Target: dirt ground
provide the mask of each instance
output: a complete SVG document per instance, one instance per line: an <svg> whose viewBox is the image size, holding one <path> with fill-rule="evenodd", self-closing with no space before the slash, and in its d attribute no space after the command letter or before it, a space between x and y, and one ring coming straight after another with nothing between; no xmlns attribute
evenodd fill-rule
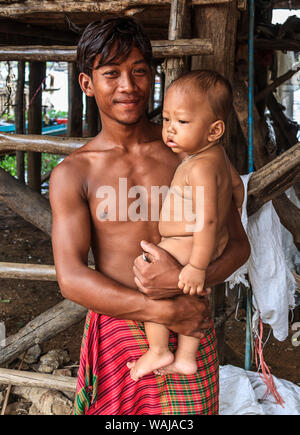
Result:
<svg viewBox="0 0 300 435"><path fill-rule="evenodd" d="M7 336L15 333L32 319L61 301L62 299L57 282L53 282L6 279L0 279L0 322L4 322ZM51 244L49 237L17 215L0 202L0 262L53 264L53 258ZM288 380L300 386L300 348L292 345L292 336L295 332L290 329L289 337L283 342L279 342L271 335L264 349L265 360L276 377ZM241 309L238 314L239 322L232 315L226 324L226 342L235 353L228 357L226 362L235 365L243 366L245 342L245 326L244 313ZM65 349L69 351L71 363L77 364L79 360L80 346L84 321L61 333L54 338L42 345L43 353L55 348ZM10 364L9 368L16 368L16 362ZM269 332L266 326L265 338Z"/></svg>

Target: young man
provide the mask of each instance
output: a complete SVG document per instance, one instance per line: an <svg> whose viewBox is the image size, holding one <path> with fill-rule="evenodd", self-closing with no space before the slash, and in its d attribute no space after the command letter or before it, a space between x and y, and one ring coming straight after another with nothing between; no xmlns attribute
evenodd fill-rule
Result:
<svg viewBox="0 0 300 435"><path fill-rule="evenodd" d="M169 185L180 159L161 142L161 126L150 123L145 114L153 79L150 42L138 24L128 18L112 18L88 25L78 45L79 82L86 95L95 97L101 115L102 129L99 135L68 157L53 171L50 182L50 199L53 215L52 237L55 263L59 285L64 296L89 309L83 339L74 414L135 414L214 414L218 413L218 366L215 335L209 316L207 299L183 295L177 284L181 267L169 254L155 246L159 241L158 220L150 212L161 207L161 199L153 198L153 192ZM173 376L160 377L150 374L135 383L130 377L126 362L138 359L147 348L143 325L146 320L162 324L175 333L200 337L202 369L193 377ZM207 270L207 286L221 282L248 259L249 246L236 209L232 204L228 226L230 241L221 258ZM95 270L88 267L88 252L91 245L95 261ZM142 259L142 249L148 253L149 264ZM175 344L175 336L170 333L171 346Z"/></svg>

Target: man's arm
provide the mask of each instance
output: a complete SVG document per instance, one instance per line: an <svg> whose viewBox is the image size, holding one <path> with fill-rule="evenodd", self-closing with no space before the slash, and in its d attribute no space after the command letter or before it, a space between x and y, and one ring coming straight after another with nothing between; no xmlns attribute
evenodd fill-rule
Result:
<svg viewBox="0 0 300 435"><path fill-rule="evenodd" d="M203 336L200 330L209 327L203 320L208 314L208 307L204 304L194 302L195 306L183 296L181 301L169 304L172 301L154 301L135 289L129 288L111 279L98 271L88 267L88 255L91 237L90 216L88 204L82 191L83 180L80 180L80 168L74 168L70 162L65 161L53 170L50 181L50 201L52 209L52 241L54 258L58 281L63 296L95 312L122 319L142 321L151 321L163 324L176 332L199 337ZM181 317L182 325L178 318Z"/></svg>
<svg viewBox="0 0 300 435"><path fill-rule="evenodd" d="M151 262L145 262L141 256L137 257L134 264L135 281L140 291L153 299L170 298L183 292L177 287L179 274L180 274L182 267L171 255L164 250L151 243L146 242L142 242L141 245L144 251L148 253L148 257ZM241 222L240 216L234 203L232 202L228 218L228 226L229 240L227 245L221 256L209 265L206 272L206 278L205 287L211 287L222 282L246 262L250 254L250 245L248 239Z"/></svg>

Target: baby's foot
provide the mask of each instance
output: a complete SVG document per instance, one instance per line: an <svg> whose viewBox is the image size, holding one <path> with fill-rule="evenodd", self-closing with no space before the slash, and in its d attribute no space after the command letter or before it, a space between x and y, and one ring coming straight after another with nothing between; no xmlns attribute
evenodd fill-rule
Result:
<svg viewBox="0 0 300 435"><path fill-rule="evenodd" d="M148 374L159 368L169 365L173 362L174 358L174 354L169 350L165 350L162 352L156 352L150 349L136 361L130 362L127 363L127 367L130 369L130 373L132 380L136 381L143 376Z"/></svg>
<svg viewBox="0 0 300 435"><path fill-rule="evenodd" d="M169 365L164 367L162 367L156 370L154 370L154 373L158 375L175 374L179 374L186 375L186 376L195 374L197 371L197 365L196 361L193 360L175 359L175 361Z"/></svg>

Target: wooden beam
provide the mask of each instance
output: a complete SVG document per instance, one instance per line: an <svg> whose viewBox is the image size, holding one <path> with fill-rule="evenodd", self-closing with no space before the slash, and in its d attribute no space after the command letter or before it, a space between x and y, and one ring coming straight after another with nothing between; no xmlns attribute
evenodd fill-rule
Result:
<svg viewBox="0 0 300 435"><path fill-rule="evenodd" d="M38 193L34 191L12 176L0 167L0 200L4 202L11 209L38 228L50 236L51 236L51 211L49 201Z"/></svg>
<svg viewBox="0 0 300 435"><path fill-rule="evenodd" d="M61 137L38 135L26 135L8 134L0 133L0 152L7 152L15 150L20 151L30 151L50 153L62 155L67 155L79 148L88 142L90 138L73 138Z"/></svg>
<svg viewBox="0 0 300 435"><path fill-rule="evenodd" d="M0 61L18 60L33 61L55 61L76 62L76 51L78 49L74 46L22 46L0 46ZM151 41L153 52L153 56L156 58L162 58L177 55L175 56L204 55L208 55L213 54L214 51L212 43L207 39L192 38L194 39L182 39L174 41L163 40Z"/></svg>
<svg viewBox="0 0 300 435"><path fill-rule="evenodd" d="M24 16L34 14L65 13L78 13L82 14L87 13L94 13L101 14L105 13L118 14L126 13L126 11L135 8L151 6L152 7L169 7L172 1L173 0L133 0L111 1L91 1L85 0L78 2L74 2L74 0L57 0L54 2L51 0L27 0L25 4L13 2L5 5L1 4L0 15L7 18ZM231 0L190 0L190 5L201 5L227 3Z"/></svg>
<svg viewBox="0 0 300 435"><path fill-rule="evenodd" d="M86 317L87 309L69 300L66 299L61 302L40 315L31 321L24 327L15 334L12 335L0 342L0 366L12 361L35 344L40 344L52 338L62 331L81 321Z"/></svg>
<svg viewBox="0 0 300 435"><path fill-rule="evenodd" d="M21 386L26 387L31 387L49 389L55 390L72 392L76 392L77 378L75 378L64 376L50 375L25 371L0 368L0 384L9 384Z"/></svg>
<svg viewBox="0 0 300 435"><path fill-rule="evenodd" d="M297 144L255 172L254 172L249 181L248 188L248 197L247 210L249 216L253 214L265 203L277 197L300 180L300 143Z"/></svg>

